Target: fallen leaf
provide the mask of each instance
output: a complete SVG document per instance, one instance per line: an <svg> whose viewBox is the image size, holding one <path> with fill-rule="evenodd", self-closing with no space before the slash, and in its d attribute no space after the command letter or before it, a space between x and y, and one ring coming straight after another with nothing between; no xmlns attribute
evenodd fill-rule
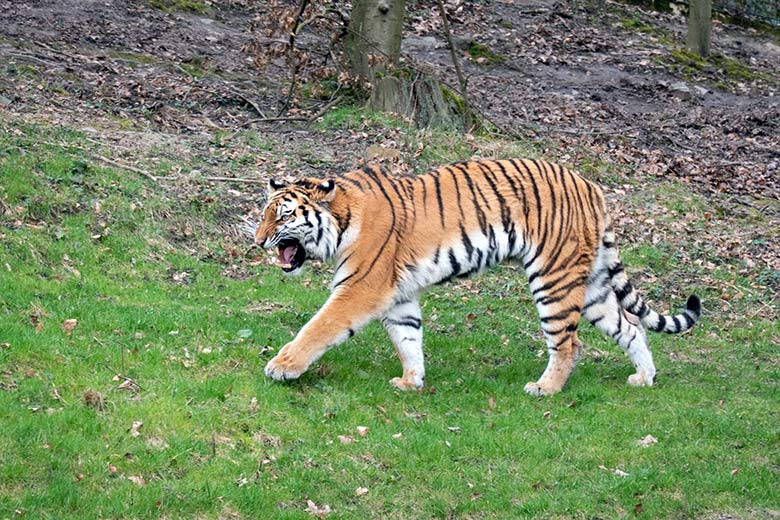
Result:
<svg viewBox="0 0 780 520"><path fill-rule="evenodd" d="M314 516L316 516L323 519L326 515L331 513L331 509L329 505L325 505L321 507L316 505L313 501L307 499L307 506L304 511L308 512Z"/></svg>
<svg viewBox="0 0 780 520"><path fill-rule="evenodd" d="M362 436L366 436L369 433L370 429L369 427L363 426L358 426L357 429L358 434Z"/></svg>
<svg viewBox="0 0 780 520"><path fill-rule="evenodd" d="M730 473L733 477L734 476L738 474L739 470L738 468L734 468L736 469L732 469Z"/></svg>
<svg viewBox="0 0 780 520"><path fill-rule="evenodd" d="M139 475L140 476L129 476L128 479L129 480L134 483L141 487L145 487L146 483L143 477Z"/></svg>
<svg viewBox="0 0 780 520"><path fill-rule="evenodd" d="M108 465L108 470L111 475L116 475L118 471L117 467L114 465L110 463Z"/></svg>
<svg viewBox="0 0 780 520"><path fill-rule="evenodd" d="M98 392L92 389L87 389L83 395L84 401L86 406L93 408L99 411L104 410L104 403L103 396Z"/></svg>
<svg viewBox="0 0 780 520"><path fill-rule="evenodd" d="M494 398L493 397L489 397L488 400L488 404L490 409L495 409L496 405L496 402Z"/></svg>
<svg viewBox="0 0 780 520"><path fill-rule="evenodd" d="M399 432L400 433L393 434L392 437L397 439L402 438L403 434Z"/></svg>
<svg viewBox="0 0 780 520"><path fill-rule="evenodd" d="M546 411L545 413L544 411L543 417L545 418L549 418L551 415L551 411Z"/></svg>
<svg viewBox="0 0 780 520"><path fill-rule="evenodd" d="M130 433L132 437L136 437L140 436L140 434L139 430L143 425L144 424L140 421L134 421L131 426Z"/></svg>
<svg viewBox="0 0 780 520"><path fill-rule="evenodd" d="M451 432L461 432L461 428L458 426L453 426L451 427L447 427L447 430Z"/></svg>
<svg viewBox="0 0 780 520"><path fill-rule="evenodd" d="M140 389L139 385L130 379L125 379L121 384L117 386L117 389L124 390L128 391L132 393L138 393Z"/></svg>
<svg viewBox="0 0 780 520"><path fill-rule="evenodd" d="M640 446L647 447L652 444L654 444L658 442L658 440L651 435L648 435L643 438L638 440L637 442Z"/></svg>
<svg viewBox="0 0 780 520"><path fill-rule="evenodd" d="M358 487L355 492L355 496L359 497L364 495L368 493L369 492L368 488L364 487Z"/></svg>
<svg viewBox="0 0 780 520"><path fill-rule="evenodd" d="M67 319L62 323L62 328L66 333L70 333L75 329L78 324L78 320L76 319Z"/></svg>
<svg viewBox="0 0 780 520"><path fill-rule="evenodd" d="M634 506L633 511L634 516L639 516L643 511L643 505L642 503L638 503Z"/></svg>
<svg viewBox="0 0 780 520"><path fill-rule="evenodd" d="M338 437L339 441L343 444L350 444L356 441L353 437L345 435L339 435Z"/></svg>
<svg viewBox="0 0 780 520"><path fill-rule="evenodd" d="M599 465L598 468L602 470L610 472L614 474L622 477L626 477L630 475L629 474L622 470L615 468L617 469L610 469L606 467L603 465Z"/></svg>

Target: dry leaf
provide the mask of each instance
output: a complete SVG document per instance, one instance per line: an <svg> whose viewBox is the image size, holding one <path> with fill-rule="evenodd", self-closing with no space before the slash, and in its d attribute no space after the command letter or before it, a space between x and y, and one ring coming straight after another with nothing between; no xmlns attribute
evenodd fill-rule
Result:
<svg viewBox="0 0 780 520"><path fill-rule="evenodd" d="M399 433L393 434L392 437L397 439L402 438L403 435L400 431Z"/></svg>
<svg viewBox="0 0 780 520"><path fill-rule="evenodd" d="M658 442L658 440L651 435L648 435L643 438L638 440L637 442L640 446L647 447L652 444L654 444Z"/></svg>
<svg viewBox="0 0 780 520"><path fill-rule="evenodd" d="M369 427L363 426L358 426L357 429L358 434L362 436L364 436L368 434L370 430Z"/></svg>
<svg viewBox="0 0 780 520"><path fill-rule="evenodd" d="M610 469L606 467L603 465L599 465L598 468L602 470L610 472L622 477L628 477L629 475L628 473L620 469Z"/></svg>
<svg viewBox="0 0 780 520"><path fill-rule="evenodd" d="M138 393L140 389L139 385L130 379L125 379L121 384L117 386L117 389L124 390L128 391L135 394Z"/></svg>
<svg viewBox="0 0 780 520"><path fill-rule="evenodd" d="M111 475L116 475L118 471L117 467L114 465L110 463L108 465L108 470Z"/></svg>
<svg viewBox="0 0 780 520"><path fill-rule="evenodd" d="M78 324L78 320L76 319L67 319L62 323L62 328L66 333L70 333L75 329Z"/></svg>
<svg viewBox="0 0 780 520"><path fill-rule="evenodd" d="M104 403L103 396L98 392L92 389L87 389L83 395L85 405L89 407L94 408L99 411L104 410Z"/></svg>
<svg viewBox="0 0 780 520"><path fill-rule="evenodd" d="M329 505L325 505L321 507L316 505L313 501L307 499L307 507L304 509L311 514L320 518L324 518L326 515L331 513L331 509Z"/></svg>
<svg viewBox="0 0 780 520"><path fill-rule="evenodd" d="M134 483L141 487L145 487L146 483L143 477L139 475L140 476L129 476L128 479L129 480Z"/></svg>
<svg viewBox="0 0 780 520"><path fill-rule="evenodd" d="M144 424L140 421L134 421L130 430L130 433L132 437L136 437L140 436L140 432L138 431L143 425Z"/></svg>
<svg viewBox="0 0 780 520"><path fill-rule="evenodd" d="M364 487L358 487L355 492L355 496L359 497L364 495L368 493L368 488Z"/></svg>
<svg viewBox="0 0 780 520"><path fill-rule="evenodd" d="M339 435L338 437L339 441L343 444L350 444L354 442L355 440L353 437L345 435Z"/></svg>
<svg viewBox="0 0 780 520"><path fill-rule="evenodd" d="M496 405L496 402L494 398L493 397L489 397L488 400L488 404L490 409L495 409Z"/></svg>

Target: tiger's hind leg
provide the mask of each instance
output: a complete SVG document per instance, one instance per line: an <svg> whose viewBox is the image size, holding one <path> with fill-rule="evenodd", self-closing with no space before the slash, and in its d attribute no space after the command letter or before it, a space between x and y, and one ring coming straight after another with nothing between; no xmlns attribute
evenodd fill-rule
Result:
<svg viewBox="0 0 780 520"><path fill-rule="evenodd" d="M402 376L391 379L389 383L402 390L410 390L422 388L424 384L425 373L422 343L422 326L420 305L417 300L398 303L390 308L382 319L382 323L389 335L401 362L403 371Z"/></svg>
<svg viewBox="0 0 780 520"><path fill-rule="evenodd" d="M524 389L526 393L537 396L545 396L555 394L561 390L570 376L582 351L582 345L577 336L577 330L585 295L585 281L587 274L587 268L575 268L563 275L559 272L551 275L535 277L529 276L530 284L539 314L546 341L549 356L548 365L538 381L527 383Z"/></svg>
<svg viewBox="0 0 780 520"><path fill-rule="evenodd" d="M635 367L636 373L628 377L628 384L634 386L650 386L654 383L656 371L651 353L648 346L644 329L637 317L627 312L620 306L617 297L608 280L608 274L605 268L599 269L597 265L594 269L594 275L589 279L586 291L586 299L583 315L587 319L602 332L614 339L626 353Z"/></svg>

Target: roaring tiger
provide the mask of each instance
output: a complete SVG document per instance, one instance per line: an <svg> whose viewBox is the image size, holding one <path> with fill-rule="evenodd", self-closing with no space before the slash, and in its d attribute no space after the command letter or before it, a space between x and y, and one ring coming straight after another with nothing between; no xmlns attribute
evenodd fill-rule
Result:
<svg viewBox="0 0 780 520"><path fill-rule="evenodd" d="M330 298L308 323L266 364L265 375L277 380L296 379L329 349L344 341L373 319L381 319L400 359L403 373L389 382L403 390L424 387L425 375L422 342L421 292L432 285L482 272L506 259L522 262L539 315L549 354L548 366L537 382L529 382L524 390L531 395L550 395L562 390L583 348L576 333L582 316L616 341L632 361L637 371L628 378L629 385L653 385L656 371L643 328L675 334L690 329L701 316L700 298L692 294L683 313L671 316L650 310L628 279L622 266L601 188L564 167L539 160L470 161L452 164L420 176L395 176L375 165L327 179L306 178L289 183L270 181L269 198L255 232L255 243L265 248L277 248L282 270L295 274L309 257L334 261L335 273Z"/></svg>

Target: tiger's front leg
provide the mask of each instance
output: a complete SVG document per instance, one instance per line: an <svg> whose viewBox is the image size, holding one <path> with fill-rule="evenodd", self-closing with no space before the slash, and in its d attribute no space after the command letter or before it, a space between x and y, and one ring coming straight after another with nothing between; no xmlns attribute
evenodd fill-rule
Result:
<svg viewBox="0 0 780 520"><path fill-rule="evenodd" d="M402 390L410 390L422 388L424 384L425 373L422 343L422 325L419 301L415 300L396 303L386 313L381 320L390 337L403 368L402 376L391 379L390 383Z"/></svg>
<svg viewBox="0 0 780 520"><path fill-rule="evenodd" d="M344 290L333 293L325 304L299 332L293 340L282 348L276 356L268 362L265 368L265 375L276 380L297 379L329 349L341 343L353 335L364 325L379 315L387 306L388 297L384 297L373 294L357 293L353 290Z"/></svg>

